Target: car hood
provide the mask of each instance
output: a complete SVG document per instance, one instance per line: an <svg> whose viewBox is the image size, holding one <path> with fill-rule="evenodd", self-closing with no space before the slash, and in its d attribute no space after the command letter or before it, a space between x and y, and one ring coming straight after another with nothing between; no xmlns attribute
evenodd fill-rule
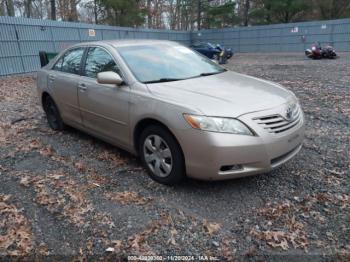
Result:
<svg viewBox="0 0 350 262"><path fill-rule="evenodd" d="M274 83L253 77L237 73L230 71L215 75L195 78L185 80L162 83L148 84L147 86L152 94L166 101L172 101L201 112L201 113L210 116L237 117L247 113L255 112L270 109L281 105L296 99L293 93Z"/></svg>

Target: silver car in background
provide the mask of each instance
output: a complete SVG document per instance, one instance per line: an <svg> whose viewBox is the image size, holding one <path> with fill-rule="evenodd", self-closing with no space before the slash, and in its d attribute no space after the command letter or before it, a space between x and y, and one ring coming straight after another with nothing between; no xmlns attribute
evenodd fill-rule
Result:
<svg viewBox="0 0 350 262"><path fill-rule="evenodd" d="M104 41L78 44L64 51L38 72L37 84L40 101L47 116L49 125L56 130L61 130L67 125L77 128L139 156L153 179L164 184L176 184L186 176L206 180L218 180L241 177L270 171L294 157L301 150L304 133L304 118L302 110L295 95L278 84L226 70L215 63L183 45L171 41L127 40L123 41Z"/></svg>

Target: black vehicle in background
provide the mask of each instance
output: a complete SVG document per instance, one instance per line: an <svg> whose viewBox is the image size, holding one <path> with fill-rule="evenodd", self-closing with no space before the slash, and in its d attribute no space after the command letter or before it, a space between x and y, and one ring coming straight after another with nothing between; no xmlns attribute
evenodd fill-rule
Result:
<svg viewBox="0 0 350 262"><path fill-rule="evenodd" d="M214 45L210 43L197 43L190 46L191 48L204 55L211 59L218 61L220 60L220 56L222 57L225 53L225 59L228 59L232 57L233 56L233 52L231 48L225 49L227 48L222 47L220 44Z"/></svg>
<svg viewBox="0 0 350 262"><path fill-rule="evenodd" d="M221 52L223 51L219 49L218 49L213 45L210 43L196 43L190 46L190 47L200 53L211 59L216 60L218 60Z"/></svg>

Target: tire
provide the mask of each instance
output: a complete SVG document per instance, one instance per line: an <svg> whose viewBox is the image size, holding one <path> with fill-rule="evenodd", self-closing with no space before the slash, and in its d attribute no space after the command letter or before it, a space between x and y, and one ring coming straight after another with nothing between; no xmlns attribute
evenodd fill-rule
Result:
<svg viewBox="0 0 350 262"><path fill-rule="evenodd" d="M64 130L65 126L65 125L63 122L61 117L57 106L53 100L50 96L47 96L44 100L43 104L43 108L45 112L47 119L49 125L53 130L60 131Z"/></svg>
<svg viewBox="0 0 350 262"><path fill-rule="evenodd" d="M167 185L174 185L180 183L185 177L185 163L181 148L177 141L169 131L162 127L157 125L153 125L145 128L141 134L139 141L139 153L143 164L147 170L150 177L155 181Z"/></svg>

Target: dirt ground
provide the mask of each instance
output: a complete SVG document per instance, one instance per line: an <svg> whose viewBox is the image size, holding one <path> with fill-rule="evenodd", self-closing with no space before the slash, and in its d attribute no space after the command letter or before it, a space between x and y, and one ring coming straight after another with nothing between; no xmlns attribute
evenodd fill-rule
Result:
<svg viewBox="0 0 350 262"><path fill-rule="evenodd" d="M180 258L171 256L191 256L184 258L198 260L200 255L212 256L219 260L292 260L297 261L350 259L350 83L350 54L342 54L338 60L307 60L300 54L236 54L226 67L236 71L278 82L293 91L300 100L305 113L307 130L303 149L297 157L283 166L267 174L222 182L202 182L189 179L179 186L168 187L155 183L147 176L138 159L121 150L72 128L62 132L50 131L42 110L37 101L34 77L30 75L0 78L0 256L26 256L32 259L44 257L56 260L109 259L125 260L128 255L161 255L170 260Z"/></svg>

